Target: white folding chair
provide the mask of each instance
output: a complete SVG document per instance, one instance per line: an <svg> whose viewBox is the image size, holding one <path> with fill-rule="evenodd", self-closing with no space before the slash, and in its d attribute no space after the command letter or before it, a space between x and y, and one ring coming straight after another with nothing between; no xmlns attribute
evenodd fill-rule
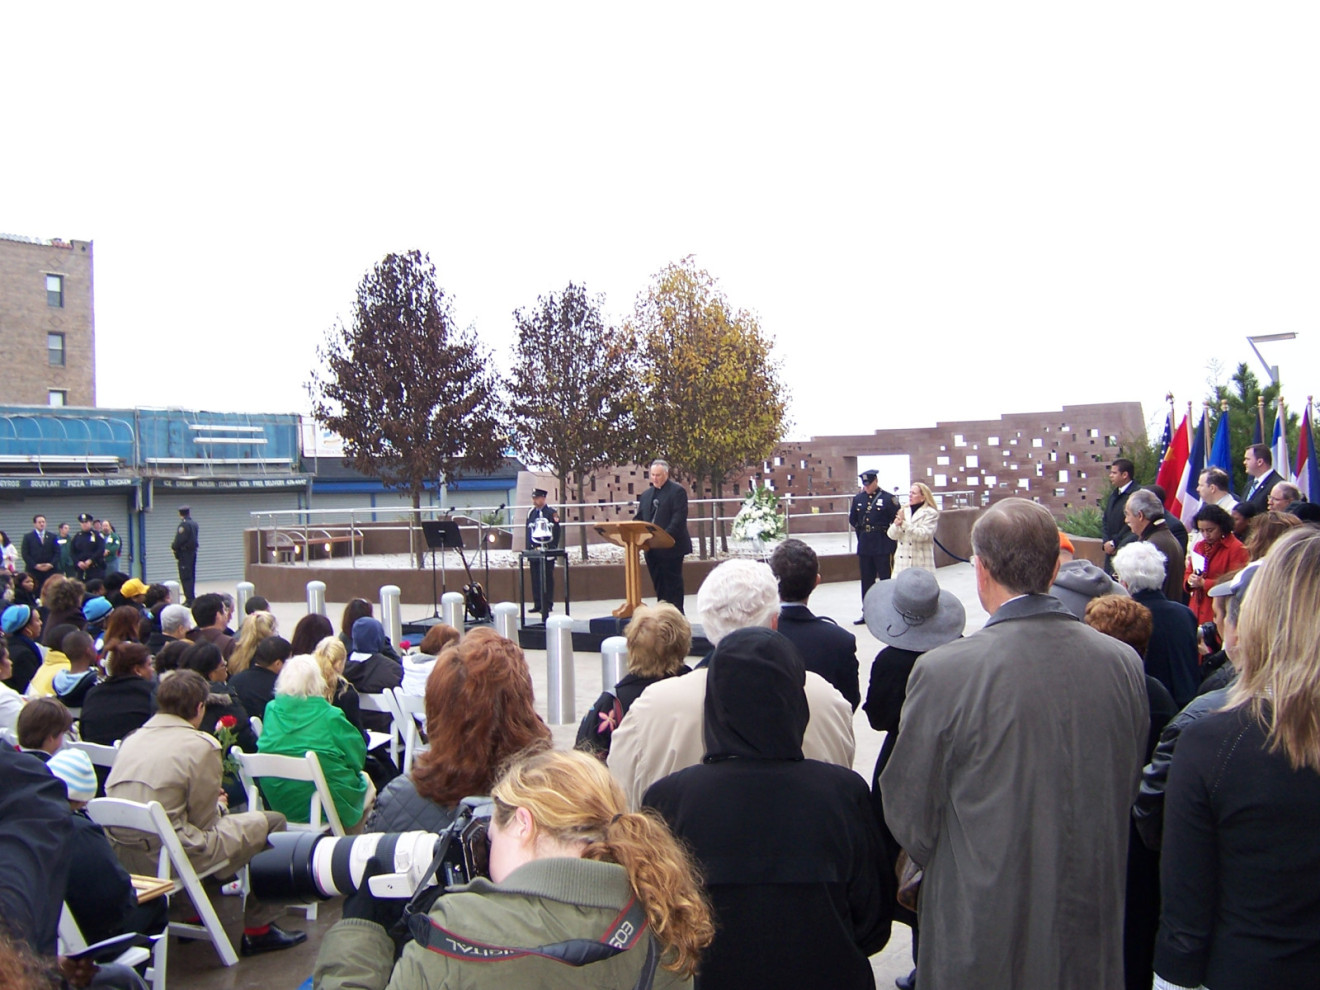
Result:
<svg viewBox="0 0 1320 990"><path fill-rule="evenodd" d="M235 745L229 752L238 762L242 781L250 810L263 810L264 806L257 783L259 778L278 778L312 783L314 785L310 800L308 823L288 822L288 830L322 832L328 828L336 837L346 834L339 817L329 788L316 753L309 750L301 757L256 753L245 753Z"/></svg>
<svg viewBox="0 0 1320 990"><path fill-rule="evenodd" d="M229 862L220 862L200 875L194 870L161 804L155 801L144 804L117 798L99 798L89 802L86 812L102 828L134 830L155 837L160 843L156 877L174 882L170 895L184 890L203 921L201 925L170 921L168 933L189 937L210 940L225 967L238 964L238 956L201 883L203 877L230 870Z"/></svg>
<svg viewBox="0 0 1320 990"><path fill-rule="evenodd" d="M263 730L263 721L259 716L253 715L249 719L251 727L255 737L260 738Z"/></svg>
<svg viewBox="0 0 1320 990"><path fill-rule="evenodd" d="M401 687L391 689L398 712L396 723L399 727L404 743L404 755L401 769L404 775L409 773L416 755L430 747L422 741L419 725L418 715L424 723L426 715L424 699L406 693Z"/></svg>
<svg viewBox="0 0 1320 990"><path fill-rule="evenodd" d="M362 693L358 694L360 709L387 714L391 719L391 726L388 739L389 741L391 761L398 766L400 742L402 730L398 711L394 701L392 690L379 693ZM374 749L379 743L369 739L367 749ZM377 734L369 732L369 737Z"/></svg>
<svg viewBox="0 0 1320 990"><path fill-rule="evenodd" d="M114 745L105 745L78 740L65 743L68 747L81 750L87 754L93 765L107 768L111 768L119 750L119 741L117 740Z"/></svg>
<svg viewBox="0 0 1320 990"><path fill-rule="evenodd" d="M135 968L150 958L151 964L145 971L146 982L155 990L166 990L167 938L163 932L154 942L152 950L138 946L127 949L113 961L117 964ZM58 938L61 955L75 955L87 948L88 944L66 902L62 907L58 925Z"/></svg>

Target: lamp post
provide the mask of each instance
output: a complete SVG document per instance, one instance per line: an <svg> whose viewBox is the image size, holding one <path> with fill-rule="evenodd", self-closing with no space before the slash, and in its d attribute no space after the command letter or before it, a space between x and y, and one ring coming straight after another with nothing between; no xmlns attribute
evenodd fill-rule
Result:
<svg viewBox="0 0 1320 990"><path fill-rule="evenodd" d="M1269 364L1256 346L1257 343L1280 341L1296 339L1297 332L1282 332L1280 333L1250 336L1246 338L1253 351L1264 366L1271 383L1277 385L1279 381L1279 368L1277 364L1273 365Z"/></svg>

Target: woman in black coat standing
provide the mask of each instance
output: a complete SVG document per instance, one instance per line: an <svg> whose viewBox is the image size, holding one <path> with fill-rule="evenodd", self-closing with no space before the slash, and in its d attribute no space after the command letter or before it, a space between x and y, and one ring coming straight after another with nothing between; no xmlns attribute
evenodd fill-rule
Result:
<svg viewBox="0 0 1320 990"><path fill-rule="evenodd" d="M795 647L781 633L754 626L736 631L722 639L710 660L705 698L704 763L667 776L648 789L643 803L659 812L699 860L716 918L717 934L696 978L696 986L778 988L829 987L833 990L871 990L875 981L868 957L887 944L895 901L894 875L882 869L881 845L864 782L850 769L803 758L802 739L810 715L804 689L806 669Z"/></svg>
<svg viewBox="0 0 1320 990"><path fill-rule="evenodd" d="M1320 698L1320 531L1299 526L1276 543L1253 579L1240 611L1234 660L1241 670L1225 708L1184 727L1173 757L1166 790L1160 879L1163 897L1154 968L1158 986L1288 990L1315 987L1320 968L1320 774L1320 738L1316 717Z"/></svg>
<svg viewBox="0 0 1320 990"><path fill-rule="evenodd" d="M887 646L874 659L863 709L872 728L886 733L873 773L871 792L872 807L884 848L886 870L893 875L901 849L885 821L879 777L887 764L898 737L901 711L906 695L907 681L918 658L925 652L961 637L965 624L965 609L954 593L940 589L934 574L918 567L901 571L897 577L874 584L864 600L864 616L869 632ZM894 917L913 928L912 951L914 967L919 944L916 913L898 906ZM915 970L897 983L906 990L915 984Z"/></svg>

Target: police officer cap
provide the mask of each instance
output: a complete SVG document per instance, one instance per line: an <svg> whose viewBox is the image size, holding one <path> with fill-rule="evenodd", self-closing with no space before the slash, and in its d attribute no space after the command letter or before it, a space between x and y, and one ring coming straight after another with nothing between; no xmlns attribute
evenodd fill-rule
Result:
<svg viewBox="0 0 1320 990"><path fill-rule="evenodd" d="M873 470L868 470L861 473L859 477L863 483L868 484L876 480L878 476L878 472Z"/></svg>
<svg viewBox="0 0 1320 990"><path fill-rule="evenodd" d="M533 490L532 495L533 498L538 498L547 497L548 493L545 489L538 488Z"/></svg>
<svg viewBox="0 0 1320 990"><path fill-rule="evenodd" d="M95 519L93 516L87 513L81 513L77 518L80 523L87 522L91 522Z"/></svg>
<svg viewBox="0 0 1320 990"><path fill-rule="evenodd" d="M183 505L178 507L178 512L181 516L185 516L189 515L190 511L190 505Z"/></svg>

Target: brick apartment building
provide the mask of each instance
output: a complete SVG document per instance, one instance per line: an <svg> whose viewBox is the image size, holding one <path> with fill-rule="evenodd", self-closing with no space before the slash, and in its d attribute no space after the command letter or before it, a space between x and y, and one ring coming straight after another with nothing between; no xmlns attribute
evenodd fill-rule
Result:
<svg viewBox="0 0 1320 990"><path fill-rule="evenodd" d="M0 233L0 365L6 369L3 402L47 406L95 406L94 361L93 244L87 241L42 240Z"/></svg>

